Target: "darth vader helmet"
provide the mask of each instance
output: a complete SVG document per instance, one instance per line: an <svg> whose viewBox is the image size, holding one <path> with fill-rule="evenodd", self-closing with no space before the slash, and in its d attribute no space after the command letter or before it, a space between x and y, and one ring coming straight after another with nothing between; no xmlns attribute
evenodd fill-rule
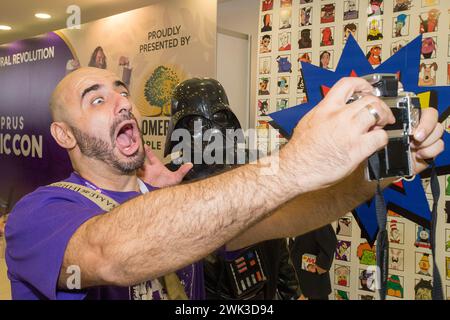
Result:
<svg viewBox="0 0 450 320"><path fill-rule="evenodd" d="M191 162L194 164L193 173L203 171L210 173L222 170L232 165L236 164L236 152L237 144L235 140L231 141L227 132L238 132L242 133L239 121L229 106L229 102L223 86L216 80L209 78L193 78L180 83L174 90L172 101L171 118L164 151L164 157L179 149L186 150L190 148L190 159L184 154L180 155L183 162ZM214 152L220 152L221 156L218 162L212 163L205 163L203 153L214 145ZM177 131L178 129L186 129L189 133L190 139L182 142ZM218 134L222 139L221 149L217 151L217 144L213 144ZM227 155L233 154L233 163L227 163Z"/></svg>

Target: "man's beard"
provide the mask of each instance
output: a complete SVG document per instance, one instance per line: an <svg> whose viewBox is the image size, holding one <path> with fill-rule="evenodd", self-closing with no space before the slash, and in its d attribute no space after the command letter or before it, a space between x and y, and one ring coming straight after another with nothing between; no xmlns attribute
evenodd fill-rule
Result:
<svg viewBox="0 0 450 320"><path fill-rule="evenodd" d="M118 156L114 153L115 139L114 134L118 125L124 121L129 120L135 120L134 116L130 113L130 115L121 115L115 120L111 128L110 133L112 143L110 144L104 140L90 135L76 128L71 126L72 131L82 154L89 158L99 160L104 162L118 170L124 174L129 174L142 167L145 161L145 154L143 150L139 149L134 155L127 157L127 160L120 160ZM140 132L140 136L142 140L142 136Z"/></svg>

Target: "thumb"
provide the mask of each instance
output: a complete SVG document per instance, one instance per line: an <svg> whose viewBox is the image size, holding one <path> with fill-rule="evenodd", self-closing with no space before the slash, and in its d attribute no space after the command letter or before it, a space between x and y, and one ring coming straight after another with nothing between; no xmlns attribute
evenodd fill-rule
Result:
<svg viewBox="0 0 450 320"><path fill-rule="evenodd" d="M386 146L388 143L388 136L385 130L380 129L378 130L373 130L363 135L360 140L360 147L356 148L361 154L357 155L358 160L362 161L366 159L372 155L372 154Z"/></svg>

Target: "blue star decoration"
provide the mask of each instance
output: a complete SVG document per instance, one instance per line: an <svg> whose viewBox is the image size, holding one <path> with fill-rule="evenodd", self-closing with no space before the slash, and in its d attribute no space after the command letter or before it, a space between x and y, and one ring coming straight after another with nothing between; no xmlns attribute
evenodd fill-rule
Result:
<svg viewBox="0 0 450 320"><path fill-rule="evenodd" d="M438 86L428 87L418 86L422 36L416 38L375 69L369 63L366 56L353 37L350 36L347 42L335 72L318 67L308 63L302 63L302 72L308 102L294 107L270 114L272 126L280 130L280 133L289 138L300 119L320 102L329 89L342 77L355 76L362 76L375 73L394 73L399 75L405 91L414 92L420 96L422 108L432 107L439 111L439 121L443 123L450 114L450 86ZM430 174L430 168L410 182L403 181L392 185L383 191L388 210L395 214L400 215L426 228L430 228L431 213L424 189L421 182L421 178L427 178ZM378 231L374 201L371 200L352 211L361 229L361 235L372 245L376 238ZM443 152L435 161L438 175L450 174L450 152ZM450 134L446 132L443 137L446 147L450 147Z"/></svg>

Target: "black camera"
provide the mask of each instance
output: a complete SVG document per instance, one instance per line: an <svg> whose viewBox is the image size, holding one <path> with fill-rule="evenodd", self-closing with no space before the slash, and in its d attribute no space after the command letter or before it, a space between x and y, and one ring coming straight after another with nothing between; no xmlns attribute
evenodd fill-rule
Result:
<svg viewBox="0 0 450 320"><path fill-rule="evenodd" d="M367 179L371 181L391 177L407 177L414 176L412 155L410 145L411 138L413 131L419 124L421 113L420 98L413 93L403 91L403 88L396 74L372 74L362 77L366 80L374 87L373 94L379 97L389 106L396 120L394 124L385 126L389 139L388 144L382 149L373 154L369 159L366 174ZM356 94L350 99L350 102L360 99L362 95Z"/></svg>

